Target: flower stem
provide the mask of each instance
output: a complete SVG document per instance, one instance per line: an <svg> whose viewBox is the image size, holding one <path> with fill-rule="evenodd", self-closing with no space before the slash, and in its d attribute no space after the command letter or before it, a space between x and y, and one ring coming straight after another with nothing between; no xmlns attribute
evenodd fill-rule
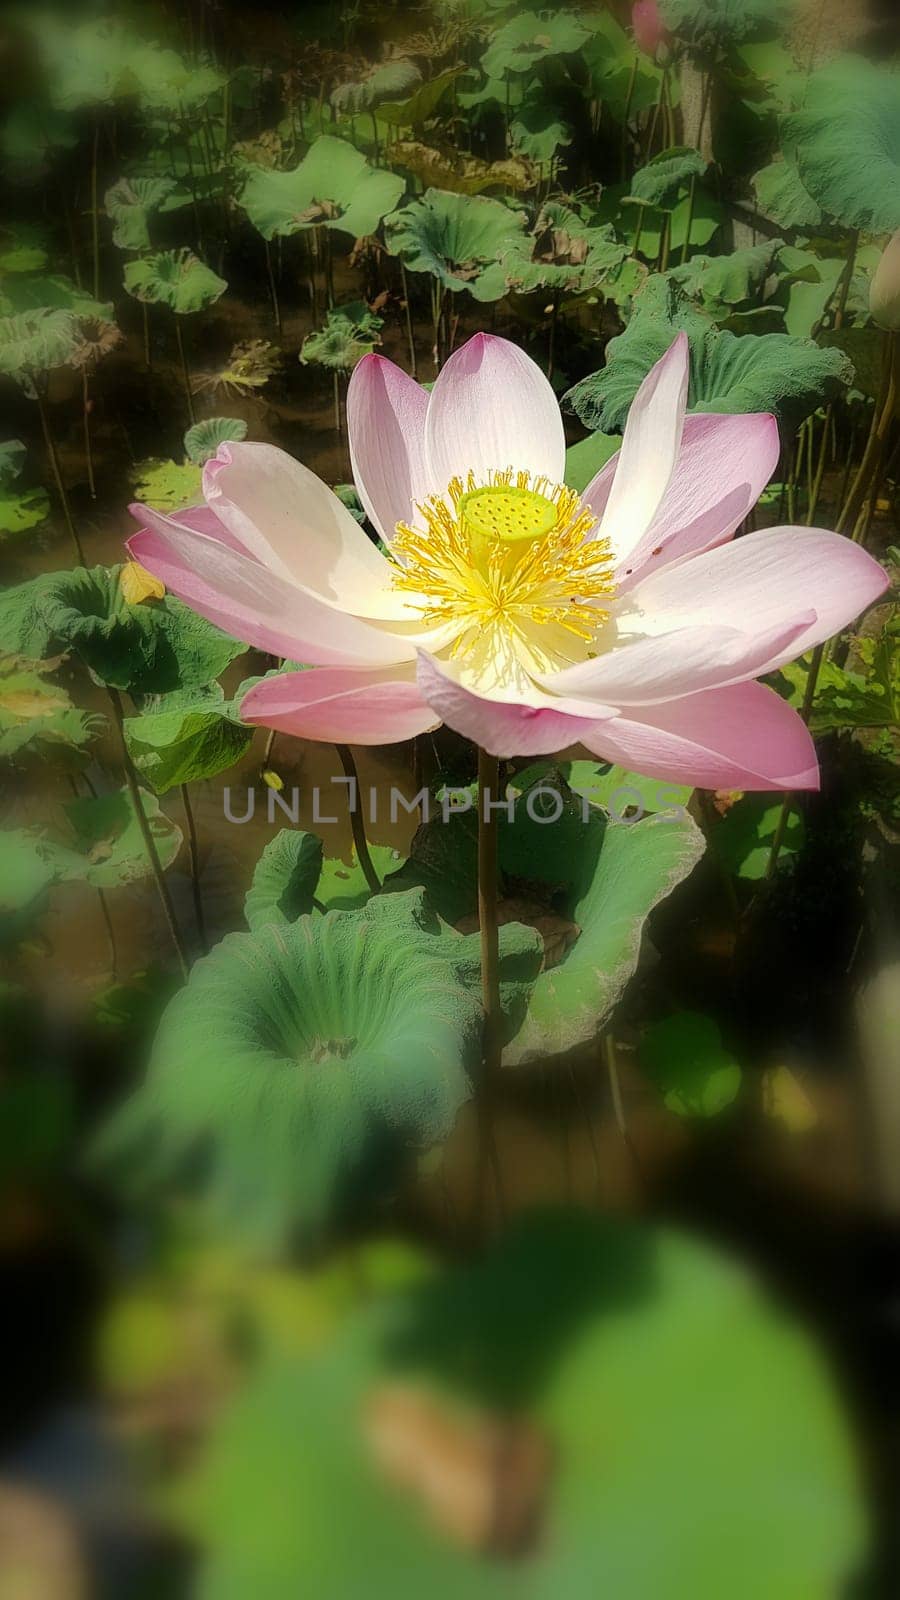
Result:
<svg viewBox="0 0 900 1600"><path fill-rule="evenodd" d="M198 937L204 954L208 953L209 947L206 930L205 919L200 880L199 859L199 847L196 823L190 800L188 783L180 784L180 790L187 828L192 891Z"/></svg>
<svg viewBox="0 0 900 1600"><path fill-rule="evenodd" d="M361 807L361 795L357 769L350 747L342 744L335 744L346 777L352 781L353 787L350 796L350 818L353 840L359 862L371 893L376 894L380 893L381 885L370 856Z"/></svg>
<svg viewBox="0 0 900 1600"><path fill-rule="evenodd" d="M43 399L37 386L35 392L44 440L55 485L68 531L76 552L79 564L85 566L84 553L72 517L68 499L62 478L57 452L50 428Z"/></svg>
<svg viewBox="0 0 900 1600"><path fill-rule="evenodd" d="M190 375L184 345L179 314L175 313L175 322L176 340L187 404L190 423L192 427L196 421L194 411Z"/></svg>
<svg viewBox="0 0 900 1600"><path fill-rule="evenodd" d="M92 244L92 286L94 299L99 300L99 225L98 202L98 154L100 130L99 116L95 112L93 131L91 167L91 222Z"/></svg>
<svg viewBox="0 0 900 1600"><path fill-rule="evenodd" d="M83 425L87 474L91 498L96 500L96 491L90 425L90 404L87 365L82 367L83 413Z"/></svg>
<svg viewBox="0 0 900 1600"><path fill-rule="evenodd" d="M159 857L149 820L144 810L136 772L126 742L124 728L124 715L120 693L107 684L107 692L112 704L126 783L142 836L146 852L183 977L187 980L190 965L187 952L177 920L169 889Z"/></svg>
<svg viewBox="0 0 900 1600"><path fill-rule="evenodd" d="M478 748L478 909L481 955L482 1000L485 1015L483 1069L478 1100L479 1124L479 1191L483 1215L487 1165L491 1165L498 1204L502 1214L504 1205L492 1116L494 1098L501 1066L502 1040L502 1021L499 980L498 869L498 828L493 804L500 800L499 759Z"/></svg>
<svg viewBox="0 0 900 1600"><path fill-rule="evenodd" d="M410 365L411 376L417 380L417 359L407 276L404 264L401 261L400 266L405 312L406 328L409 347Z"/></svg>

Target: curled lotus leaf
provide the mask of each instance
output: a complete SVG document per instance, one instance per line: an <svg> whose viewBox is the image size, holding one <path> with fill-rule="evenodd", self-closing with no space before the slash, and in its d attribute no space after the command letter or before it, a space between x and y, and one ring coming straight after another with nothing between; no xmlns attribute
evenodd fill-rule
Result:
<svg viewBox="0 0 900 1600"><path fill-rule="evenodd" d="M319 225L360 237L374 233L383 217L397 205L404 188L403 179L392 173L371 167L362 155L344 140L325 134L313 143L303 160L291 171L280 172L261 167L249 167L239 202L263 238L285 237Z"/></svg>
<svg viewBox="0 0 900 1600"><path fill-rule="evenodd" d="M703 177L709 164L699 151L688 147L680 147L666 150L657 155L634 175L631 185L631 197L640 203L668 210L675 205L691 181Z"/></svg>
<svg viewBox="0 0 900 1600"><path fill-rule="evenodd" d="M248 926L253 932L268 924L286 925L311 912L322 868L323 856L322 842L318 837L305 831L284 828L264 848L254 870L252 883L245 899L244 912Z"/></svg>
<svg viewBox="0 0 900 1600"><path fill-rule="evenodd" d="M33 392L34 380L68 363L78 343L78 328L76 320L68 311L43 309L0 317L0 373L13 379L29 393Z"/></svg>
<svg viewBox="0 0 900 1600"><path fill-rule="evenodd" d="M159 252L126 264L124 277L125 289L138 300L144 303L165 305L178 315L194 313L218 300L227 288L227 283L202 262L189 248Z"/></svg>
<svg viewBox="0 0 900 1600"><path fill-rule="evenodd" d="M478 195L489 189L500 188L521 192L533 187L536 180L535 172L527 161L515 156L491 162L475 157L463 155L456 151L432 147L418 141L400 140L391 146L391 159L409 171L428 187L463 195Z"/></svg>
<svg viewBox="0 0 900 1600"><path fill-rule="evenodd" d="M619 239L610 225L591 226L569 208L557 202L548 202L541 208L529 233L519 240L500 260L497 271L503 271L507 287L523 294L545 289L557 294L582 294L599 287L608 274L620 266L627 257L627 245Z"/></svg>
<svg viewBox="0 0 900 1600"><path fill-rule="evenodd" d="M348 81L336 87L331 96L331 104L339 115L350 117L360 113L372 111L384 101L395 101L407 96L422 83L422 74L414 62L401 58L375 66L366 76L357 81Z"/></svg>
<svg viewBox="0 0 900 1600"><path fill-rule="evenodd" d="M135 605L127 600L121 587L121 565L46 574L4 591L0 598L0 651L36 661L69 649L78 654L99 682L142 694L162 693L209 684L246 647L203 619L172 596Z"/></svg>
<svg viewBox="0 0 900 1600"><path fill-rule="evenodd" d="M336 372L349 372L364 355L372 352L381 342L382 318L369 310L364 302L354 302L331 309L322 328L307 335L304 339L299 358L302 364L319 365Z"/></svg>
<svg viewBox="0 0 900 1600"><path fill-rule="evenodd" d="M489 301L499 299L507 292L505 282L499 283L497 274L486 271L517 246L524 232L525 215L489 198L457 195L430 188L423 196L384 220L388 249L414 271L427 272L436 277L445 289L455 293L468 289L476 300Z"/></svg>
<svg viewBox="0 0 900 1600"><path fill-rule="evenodd" d="M164 176L122 177L105 193L105 209L113 224L113 243L122 249L132 251L145 251L150 250L149 217L168 203L166 209L172 209L172 200L179 193L174 179ZM181 203L188 203L190 196L184 193Z"/></svg>
<svg viewBox="0 0 900 1600"><path fill-rule="evenodd" d="M867 1556L868 1528L851 1424L818 1345L735 1260L684 1233L640 1222L554 1211L519 1218L479 1259L393 1288L375 1288L311 1349L265 1363L218 1418L178 1502L183 1526L204 1551L203 1600L231 1600L250 1593L285 1600L310 1584L329 1597L397 1593L439 1600L596 1600L599 1595L693 1600L727 1594L783 1600L841 1594ZM272 1492L273 1474L292 1489L289 1506ZM490 1512L500 1501L508 1515L501 1531Z"/></svg>
<svg viewBox="0 0 900 1600"><path fill-rule="evenodd" d="M210 1209L253 1240L270 1246L298 1236L307 1240L386 1197L414 1153L445 1137L470 1089L470 1075L480 1058L481 1004L447 961L437 919L426 911L421 891L371 901L361 913L333 912L229 935L192 969L190 979L163 1014L146 1082L113 1119L97 1146L100 1159L153 1184L192 1178Z"/></svg>
<svg viewBox="0 0 900 1600"><path fill-rule="evenodd" d="M205 418L190 427L184 435L185 454L191 464L202 466L207 460L216 455L219 446L224 442L245 440L248 429L247 421L240 418L222 416Z"/></svg>

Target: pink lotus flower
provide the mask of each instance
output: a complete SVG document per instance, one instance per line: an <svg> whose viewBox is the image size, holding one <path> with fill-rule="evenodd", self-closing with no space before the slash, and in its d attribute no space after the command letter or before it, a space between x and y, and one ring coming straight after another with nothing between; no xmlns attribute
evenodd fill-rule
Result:
<svg viewBox="0 0 900 1600"><path fill-rule="evenodd" d="M818 785L812 738L797 713L771 689L753 681L826 639L871 604L886 587L885 573L863 549L834 533L804 528L767 529L730 542L777 466L780 440L772 416L686 415L688 343L682 334L639 388L619 451L579 498L563 486L566 444L556 398L539 368L513 343L479 334L449 358L429 395L399 368L374 353L358 363L347 398L353 471L361 500L391 553L378 550L328 487L286 453L265 444L225 443L203 472L205 504L171 517L135 506L143 530L128 542L131 555L195 610L251 645L316 669L273 676L248 692L242 707L245 720L309 739L369 745L404 740L445 723L498 756L550 754L574 745L648 775L714 789L796 789Z"/></svg>
<svg viewBox="0 0 900 1600"><path fill-rule="evenodd" d="M668 41L669 35L658 10L657 0L635 0L632 9L631 18L633 34L638 48L647 55L655 59L659 46Z"/></svg>

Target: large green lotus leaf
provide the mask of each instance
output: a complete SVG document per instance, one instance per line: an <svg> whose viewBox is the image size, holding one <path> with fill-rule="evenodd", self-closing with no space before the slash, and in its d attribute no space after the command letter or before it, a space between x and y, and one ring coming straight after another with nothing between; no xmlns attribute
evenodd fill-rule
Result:
<svg viewBox="0 0 900 1600"><path fill-rule="evenodd" d="M821 208L805 189L794 161L782 158L757 172L751 180L759 210L778 225L786 228L809 229L818 227L824 219Z"/></svg>
<svg viewBox="0 0 900 1600"><path fill-rule="evenodd" d="M363 356L374 350L381 341L380 334L384 319L370 311L365 302L354 302L334 308L328 312L324 326L304 337L299 359L304 364L316 364L337 372L350 372Z"/></svg>
<svg viewBox="0 0 900 1600"><path fill-rule="evenodd" d="M130 76L136 83L139 100L148 111L165 113L177 119L186 118L208 102L211 96L220 92L228 81L225 73L206 62L191 65L175 51L153 42L141 46L130 54L128 64Z"/></svg>
<svg viewBox="0 0 900 1600"><path fill-rule="evenodd" d="M762 307L768 291L801 278L812 280L815 276L815 266L799 251L786 253L801 258L797 268L791 268L783 257L783 240L774 239L721 256L696 255L683 265L669 270L668 278L700 305L702 310L719 322L733 315L735 308L749 302L754 314Z"/></svg>
<svg viewBox="0 0 900 1600"><path fill-rule="evenodd" d="M803 186L825 213L847 227L878 233L894 231L900 226L900 76L858 57L842 57L815 73L808 82L802 109L784 119L782 131L786 149L797 167Z"/></svg>
<svg viewBox="0 0 900 1600"><path fill-rule="evenodd" d="M15 380L30 392L35 378L65 364L70 360L78 341L78 331L75 319L68 311L45 309L0 317L0 373Z"/></svg>
<svg viewBox="0 0 900 1600"><path fill-rule="evenodd" d="M178 204L189 204L191 195L179 191L174 179L164 176L122 177L105 193L105 210L113 222L113 242L121 249L132 251L149 251L151 244L149 233L149 216L167 203L166 209L173 209L173 200Z"/></svg>
<svg viewBox="0 0 900 1600"><path fill-rule="evenodd" d="M413 61L402 59L397 59L373 67L362 80L344 82L335 88L331 96L331 104L339 115L351 117L362 112L371 111L383 101L397 100L410 94L422 82L422 74Z"/></svg>
<svg viewBox="0 0 900 1600"><path fill-rule="evenodd" d="M57 110L68 111L91 105L108 104L128 92L133 82L129 70L129 60L138 43L119 20L97 19L68 23L61 14L36 9L28 21L39 48L52 106Z"/></svg>
<svg viewBox="0 0 900 1600"><path fill-rule="evenodd" d="M712 45L734 44L746 40L777 21L781 0L659 0L660 14L669 30L693 45L708 48Z"/></svg>
<svg viewBox="0 0 900 1600"><path fill-rule="evenodd" d="M192 464L201 466L217 453L219 447L223 442L242 441L247 437L248 425L244 419L232 417L212 417L203 419L189 428L184 435L185 454Z"/></svg>
<svg viewBox="0 0 900 1600"><path fill-rule="evenodd" d="M643 379L671 345L679 329L687 332L690 344L690 382L688 404L691 411L735 414L772 412L789 425L798 422L824 402L837 396L853 381L852 365L840 350L819 348L814 342L779 333L737 336L719 328L691 305L673 282L652 278L640 293L629 328L607 346L607 366L578 383L565 397L585 426L609 432L623 429L631 403Z"/></svg>
<svg viewBox="0 0 900 1600"><path fill-rule="evenodd" d="M709 164L697 149L678 147L663 151L633 175L631 186L631 197L645 204L667 210L674 208L692 179L703 177Z"/></svg>
<svg viewBox="0 0 900 1600"><path fill-rule="evenodd" d="M147 1186L180 1178L199 1187L206 1204L228 1227L270 1247L298 1235L310 1239L362 1208L367 1212L397 1184L414 1154L448 1135L480 1054L481 1010L478 998L455 976L434 916L426 912L421 891L402 896L376 897L359 913L333 913L229 935L192 969L190 979L163 1015L146 1083L102 1135L99 1154Z"/></svg>
<svg viewBox="0 0 900 1600"><path fill-rule="evenodd" d="M125 720L126 742L134 764L156 794L163 794L175 786L212 777L234 765L245 755L251 744L254 729L240 722L232 703L226 701L221 685L212 684L204 688L179 690L163 696L154 705Z"/></svg>
<svg viewBox="0 0 900 1600"><path fill-rule="evenodd" d="M525 224L524 214L486 197L457 195L430 188L424 196L384 219L387 248L413 270L433 274L447 291L458 292L468 289L476 300L500 299L507 290L496 274L485 271L521 243Z"/></svg>
<svg viewBox="0 0 900 1600"><path fill-rule="evenodd" d="M64 808L70 834L58 842L43 840L40 847L61 881L84 881L98 889L111 889L151 876L153 872L138 817L129 791L125 788L112 793L75 799ZM182 832L161 810L154 796L143 792L141 800L161 865L165 869L175 861L182 842Z"/></svg>
<svg viewBox="0 0 900 1600"><path fill-rule="evenodd" d="M700 1013L680 1012L653 1024L645 1031L640 1046L640 1063L663 1098L666 1106L677 1115L690 1118L713 1117L734 1102L741 1085L741 1067L723 1044L719 1028L713 1019Z"/></svg>
<svg viewBox="0 0 900 1600"><path fill-rule="evenodd" d="M722 204L700 187L695 192L693 207L687 194L668 212L633 201L626 186L618 184L608 186L592 208L594 222L612 224L619 235L634 241L640 226L639 255L651 262L658 259L664 227L669 237L670 259L677 259L683 249L690 220L690 244L693 249L706 249L726 220L726 214Z"/></svg>
<svg viewBox="0 0 900 1600"><path fill-rule="evenodd" d="M636 50L633 36L607 11L594 15L586 13L584 22L591 28L591 38L581 54L589 73L592 90L617 122L623 122L627 114L632 117L656 104L659 98L662 74L660 69L646 56Z"/></svg>
<svg viewBox="0 0 900 1600"><path fill-rule="evenodd" d="M449 68L422 84L411 94L401 101L389 99L378 105L378 120L395 127L419 127L433 116L441 100L456 80L465 72L465 68L456 66Z"/></svg>
<svg viewBox="0 0 900 1600"><path fill-rule="evenodd" d="M554 160L559 150L571 144L574 136L573 128L556 106L541 100L524 103L510 125L510 142L512 150L530 161L541 164Z"/></svg>
<svg viewBox="0 0 900 1600"><path fill-rule="evenodd" d="M69 312L77 319L86 318L107 322L115 320L113 302L103 302L96 299L64 274L24 275L5 280L0 291L0 304L4 312L41 314L52 311Z"/></svg>
<svg viewBox="0 0 900 1600"><path fill-rule="evenodd" d="M10 948L21 942L33 924L46 908L49 889L57 876L57 870L41 851L39 841L25 829L2 829L0 833L0 948Z"/></svg>
<svg viewBox="0 0 900 1600"><path fill-rule="evenodd" d="M247 647L204 620L174 597L134 604L125 599L120 582L121 566L45 574L0 594L0 651L38 661L61 650L74 650L102 683L138 694L159 694L209 684Z"/></svg>
<svg viewBox="0 0 900 1600"><path fill-rule="evenodd" d="M178 314L194 313L217 301L227 288L227 283L202 262L189 248L160 252L126 264L124 278L125 289L140 302L166 305Z"/></svg>
<svg viewBox="0 0 900 1600"><path fill-rule="evenodd" d="M521 892L523 882L580 929L578 939L555 968L541 972L534 985L521 1026L504 1051L504 1065L515 1066L567 1054L594 1039L638 964L644 924L650 912L693 868L704 850L703 836L687 814L659 814L634 823L610 821L598 808L569 791L560 769L540 768L517 780L511 822L504 810L498 814L501 898ZM477 900L477 814L468 808L445 823L439 812L416 832L409 861L385 883L385 890L420 883L442 918L455 924L475 912Z"/></svg>
<svg viewBox="0 0 900 1600"><path fill-rule="evenodd" d="M250 168L239 201L256 228L267 241L320 225L358 237L374 234L383 217L395 208L404 190L404 180L392 173L372 168L361 154L345 141L325 134L315 141L305 157L293 171L279 172L259 167Z"/></svg>
<svg viewBox="0 0 900 1600"><path fill-rule="evenodd" d="M734 1260L678 1231L635 1222L555 1212L524 1217L479 1259L392 1294L373 1294L308 1355L266 1362L216 1421L205 1450L177 1494L179 1521L206 1552L198 1600L291 1600L299 1593L439 1600L715 1600L821 1600L844 1593L867 1554L869 1533L856 1450L828 1365L807 1333ZM533 1480L512 1465L495 1481L477 1443L512 1419L528 1429L551 1459L524 1551L505 1558L448 1529L460 1525L459 1504L474 1508L506 1488L527 1494ZM397 1485L378 1459L374 1439L405 1474ZM462 1488L441 1502L435 1489L450 1482Z"/></svg>
<svg viewBox="0 0 900 1600"><path fill-rule="evenodd" d="M562 11L553 14L532 12L516 15L498 29L482 58L481 65L488 78L503 78L508 73L529 74L541 63L555 57L579 52L589 38L589 28L583 19L572 12Z"/></svg>
<svg viewBox="0 0 900 1600"><path fill-rule="evenodd" d="M316 897L327 910L351 911L362 908L371 897L371 891L354 850L348 862L339 857L328 857L323 862ZM376 873L382 881L398 870L401 860L399 854L392 847L369 844L369 854Z"/></svg>
<svg viewBox="0 0 900 1600"><path fill-rule="evenodd" d="M251 887L245 898L244 913L249 929L254 932L268 924L285 925L296 922L299 917L311 913L323 862L323 844L317 836L300 830L284 828L280 830L265 847L255 867Z"/></svg>
<svg viewBox="0 0 900 1600"><path fill-rule="evenodd" d="M503 293L508 288L524 293L546 290L559 294L584 294L599 286L608 274L620 266L627 256L627 246L618 238L610 225L591 226L578 213L559 203L549 202L541 207L528 234L516 236L515 244L503 255L495 268L488 269L482 282L482 292L495 272L504 279Z"/></svg>

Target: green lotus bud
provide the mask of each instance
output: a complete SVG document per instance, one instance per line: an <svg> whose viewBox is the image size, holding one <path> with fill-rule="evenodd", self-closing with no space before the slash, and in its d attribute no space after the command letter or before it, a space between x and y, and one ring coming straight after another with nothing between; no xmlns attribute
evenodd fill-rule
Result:
<svg viewBox="0 0 900 1600"><path fill-rule="evenodd" d="M872 280L870 291L870 309L873 319L881 328L893 332L900 332L900 230L898 230L886 246Z"/></svg>

